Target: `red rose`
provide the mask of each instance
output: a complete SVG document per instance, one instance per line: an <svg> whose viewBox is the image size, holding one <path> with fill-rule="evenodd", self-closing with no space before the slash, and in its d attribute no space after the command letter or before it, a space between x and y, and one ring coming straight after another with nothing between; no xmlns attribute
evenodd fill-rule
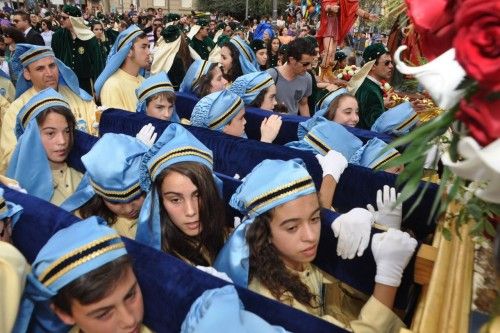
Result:
<svg viewBox="0 0 500 333"><path fill-rule="evenodd" d="M461 64L469 76L478 81L479 85L487 89L500 92L500 1L496 0L492 1L476 0L464 0L461 5L456 14L457 37L454 41L457 61Z"/></svg>
<svg viewBox="0 0 500 333"><path fill-rule="evenodd" d="M470 134L477 142L483 146L487 145L500 137L500 98L488 99L488 92L483 90L475 94L469 101L462 99L460 103L460 109L457 114L457 118L463 121L468 128Z"/></svg>
<svg viewBox="0 0 500 333"><path fill-rule="evenodd" d="M453 39L456 35L456 31L454 23L454 16L455 10L460 1L450 0L434 0L430 1L420 0L406 0L409 16L414 25L415 30L418 34L420 38L421 51L428 60L432 60L452 47Z"/></svg>

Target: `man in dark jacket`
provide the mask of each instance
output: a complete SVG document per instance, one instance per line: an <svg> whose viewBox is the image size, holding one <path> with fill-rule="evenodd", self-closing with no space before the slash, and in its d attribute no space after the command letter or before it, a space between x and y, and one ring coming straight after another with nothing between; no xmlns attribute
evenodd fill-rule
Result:
<svg viewBox="0 0 500 333"><path fill-rule="evenodd" d="M41 35L35 30L33 28L30 23L30 16L27 12L19 10L19 11L14 12L13 18L13 22L16 28L21 31L24 35L28 44L38 45L43 46L45 45L44 41Z"/></svg>

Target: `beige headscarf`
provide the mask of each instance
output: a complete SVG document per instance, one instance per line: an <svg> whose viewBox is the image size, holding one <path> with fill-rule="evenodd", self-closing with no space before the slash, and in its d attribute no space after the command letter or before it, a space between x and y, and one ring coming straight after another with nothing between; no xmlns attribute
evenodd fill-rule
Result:
<svg viewBox="0 0 500 333"><path fill-rule="evenodd" d="M175 56L179 50L181 42L182 34L175 41L168 43L161 36L157 42L157 47L154 51L153 60L151 68L151 73L155 74L161 71L167 72L171 69ZM201 57L189 46L190 55L193 60L201 59Z"/></svg>
<svg viewBox="0 0 500 333"><path fill-rule="evenodd" d="M368 75L372 68L375 63L376 59L368 62L355 74L352 77L349 81L346 88L353 95L354 95Z"/></svg>
<svg viewBox="0 0 500 333"><path fill-rule="evenodd" d="M85 25L85 20L81 17L77 17L69 16L70 22L72 23L73 29L77 37L81 40L85 41L89 40L93 37L95 37L95 35L88 26Z"/></svg>

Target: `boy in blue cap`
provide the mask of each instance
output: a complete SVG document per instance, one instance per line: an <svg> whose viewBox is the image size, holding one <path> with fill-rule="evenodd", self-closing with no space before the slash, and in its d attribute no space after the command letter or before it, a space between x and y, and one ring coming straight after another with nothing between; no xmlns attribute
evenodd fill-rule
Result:
<svg viewBox="0 0 500 333"><path fill-rule="evenodd" d="M92 217L58 231L52 236L40 251L32 265L32 272L29 276L14 331L21 332L43 329L52 332L68 331L68 325L74 326L70 332L84 332L88 333L105 332L150 332L142 324L144 312L142 295L123 242L117 233L98 218ZM50 304L53 313L47 308Z"/></svg>

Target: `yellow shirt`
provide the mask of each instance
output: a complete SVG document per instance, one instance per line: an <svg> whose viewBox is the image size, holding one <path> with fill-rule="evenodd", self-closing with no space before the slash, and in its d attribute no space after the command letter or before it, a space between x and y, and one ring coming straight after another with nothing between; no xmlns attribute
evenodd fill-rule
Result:
<svg viewBox="0 0 500 333"><path fill-rule="evenodd" d="M138 100L137 99L135 91L145 79L140 75L134 77L121 69L119 69L107 79L102 88L100 94L101 104L106 107L111 108L115 108L135 112L136 110Z"/></svg>
<svg viewBox="0 0 500 333"><path fill-rule="evenodd" d="M0 332L11 332L16 319L21 298L24 289L26 277L30 270L29 266L23 256L15 247L8 243L0 241L0 327Z"/></svg>
<svg viewBox="0 0 500 333"><path fill-rule="evenodd" d="M111 227L116 230L119 235L125 237L127 237L131 239L135 239L136 234L137 230L137 222L136 220L132 220L122 217L118 217L116 221Z"/></svg>
<svg viewBox="0 0 500 333"><path fill-rule="evenodd" d="M340 327L363 333L370 332L399 333L399 328L405 327L399 318L388 308L373 297L370 297L366 303L367 296L343 283L322 271L313 265L308 265L304 271L300 272L296 272L303 283L308 286L309 290L315 295L319 296L324 306L311 307L296 301L290 293L284 293L280 299L276 299L271 293L268 288L254 277L247 288L269 298L274 299L297 309L322 318Z"/></svg>
<svg viewBox="0 0 500 333"><path fill-rule="evenodd" d="M0 131L2 125L4 116L8 109L10 105L10 103L5 97L0 95Z"/></svg>
<svg viewBox="0 0 500 333"><path fill-rule="evenodd" d="M13 102L15 99L16 92L15 88L13 84L9 79L2 77L0 77L0 95L4 97L8 100L9 103Z"/></svg>
<svg viewBox="0 0 500 333"><path fill-rule="evenodd" d="M11 104L4 116L0 134L0 174L5 174L12 154L15 148L17 141L15 134L16 117L21 108L38 92L32 87L25 92ZM67 100L76 119L76 128L90 134L97 135L97 131L93 127L96 117L97 105L92 101L85 101L75 94L65 85L60 85L58 90Z"/></svg>
<svg viewBox="0 0 500 333"><path fill-rule="evenodd" d="M54 193L50 201L52 204L59 206L63 202L71 195L73 194L80 182L83 176L81 173L74 169L67 166L62 169L58 170L52 170L53 183L54 187Z"/></svg>

